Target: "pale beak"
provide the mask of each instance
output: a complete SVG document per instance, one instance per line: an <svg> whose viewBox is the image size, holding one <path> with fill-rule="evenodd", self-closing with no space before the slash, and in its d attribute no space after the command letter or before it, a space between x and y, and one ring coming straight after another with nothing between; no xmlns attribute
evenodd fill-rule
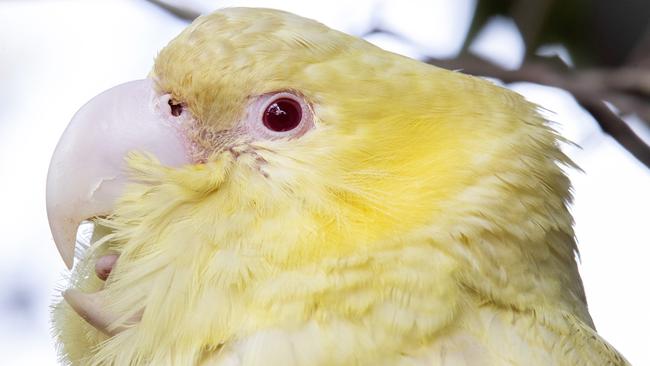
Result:
<svg viewBox="0 0 650 366"><path fill-rule="evenodd" d="M48 172L46 194L47 213L52 234L59 252L68 268L72 268L75 249L77 227L82 221L89 218L110 214L116 201L121 194L127 179L125 158L131 150L153 154L163 165L177 167L191 163L188 147L180 127L169 115L167 102L155 93L152 80L144 79L123 84L103 92L83 106L75 115L63 134L54 152Z"/></svg>

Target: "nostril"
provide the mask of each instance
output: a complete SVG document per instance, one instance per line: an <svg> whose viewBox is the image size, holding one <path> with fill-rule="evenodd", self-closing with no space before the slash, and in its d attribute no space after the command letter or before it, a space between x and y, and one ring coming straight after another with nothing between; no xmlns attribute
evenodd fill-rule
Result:
<svg viewBox="0 0 650 366"><path fill-rule="evenodd" d="M118 254L110 254L102 256L98 259L95 265L95 270L97 277L104 281L108 278L119 256Z"/></svg>
<svg viewBox="0 0 650 366"><path fill-rule="evenodd" d="M171 114L176 117L180 116L181 115L183 111L183 107L182 104L176 102L172 99L170 98L168 101L168 105L170 106Z"/></svg>

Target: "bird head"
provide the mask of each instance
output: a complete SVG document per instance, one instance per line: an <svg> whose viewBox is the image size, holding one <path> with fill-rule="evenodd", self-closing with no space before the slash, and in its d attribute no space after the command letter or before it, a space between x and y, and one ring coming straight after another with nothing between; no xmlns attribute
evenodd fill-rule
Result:
<svg viewBox="0 0 650 366"><path fill-rule="evenodd" d="M358 327L386 323L386 335L399 330L410 337L429 337L455 317L467 287L523 309L538 294L516 287L521 269L538 268L553 249L573 259L571 220L565 206L569 184L557 164L568 162L557 146L557 139L533 105L514 93L477 78L427 65L383 50L363 40L332 30L317 22L276 10L233 8L200 17L159 53L149 78L112 88L89 102L75 116L56 149L48 177L48 213L53 236L66 265L72 266L77 224L91 218L104 230L77 264L74 285L83 292L68 292L66 299L97 331L69 309L60 324L63 341L85 333L83 346L64 346L70 358L82 359L91 347L97 360L158 360L162 348L170 350L165 356L197 361L209 350L230 345L260 331L282 327L296 329L306 323L360 318ZM106 283L93 278L92 267L108 251L120 255ZM558 294L541 296L553 302L569 279L559 278L548 285ZM393 299L397 292L410 299L403 304ZM509 286L499 286L505 275ZM530 288L530 277L520 285Z"/></svg>

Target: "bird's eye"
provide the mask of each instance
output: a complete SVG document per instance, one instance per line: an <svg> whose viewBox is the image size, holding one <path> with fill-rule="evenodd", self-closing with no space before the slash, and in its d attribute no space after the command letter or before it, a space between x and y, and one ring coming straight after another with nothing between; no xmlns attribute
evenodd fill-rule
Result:
<svg viewBox="0 0 650 366"><path fill-rule="evenodd" d="M265 127L274 132L283 132L290 131L298 127L302 119L302 107L298 101L288 98L279 98L272 101L266 108L262 117L262 120Z"/></svg>
<svg viewBox="0 0 650 366"><path fill-rule="evenodd" d="M269 139L280 139L300 137L314 127L314 118L312 109L310 105L302 96L293 92L283 91L259 95L251 100L248 110L246 119L244 122L250 134L256 138Z"/></svg>
<svg viewBox="0 0 650 366"><path fill-rule="evenodd" d="M180 116L183 112L183 108L182 104L179 103L170 98L168 101L168 106L169 104L171 114L175 117L176 117Z"/></svg>

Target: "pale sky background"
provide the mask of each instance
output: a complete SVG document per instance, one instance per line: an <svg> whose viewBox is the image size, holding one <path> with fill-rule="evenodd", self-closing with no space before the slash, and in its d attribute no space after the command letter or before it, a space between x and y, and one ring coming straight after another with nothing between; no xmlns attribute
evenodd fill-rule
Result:
<svg viewBox="0 0 650 366"><path fill-rule="evenodd" d="M4 1L0 2L0 249L0 359L4 365L57 365L56 354L50 334L49 307L55 298L67 271L57 253L50 234L45 213L45 179L50 156L60 135L75 111L94 95L117 84L145 77L157 52L187 24L146 2L133 0L95 1ZM570 171L575 189L574 211L582 262L581 269L591 312L599 332L635 365L650 365L650 294L648 290L650 246L650 193L650 172L601 132L590 116L579 108L567 93L551 88L522 83L510 87L553 112L549 116L565 136L582 145L582 149L566 148L569 154L586 172ZM381 25L412 40L410 45L388 36L373 36L370 40L385 48L417 58L425 54L437 57L451 57L458 51L467 29L474 4L472 0L364 1L190 1L203 11L235 5L276 7L317 19L334 28L357 35L370 28L372 19L381 21ZM506 67L516 67L521 61L524 46L513 24L505 19L495 19L472 47L473 51ZM650 140L650 132L637 122L636 131Z"/></svg>

